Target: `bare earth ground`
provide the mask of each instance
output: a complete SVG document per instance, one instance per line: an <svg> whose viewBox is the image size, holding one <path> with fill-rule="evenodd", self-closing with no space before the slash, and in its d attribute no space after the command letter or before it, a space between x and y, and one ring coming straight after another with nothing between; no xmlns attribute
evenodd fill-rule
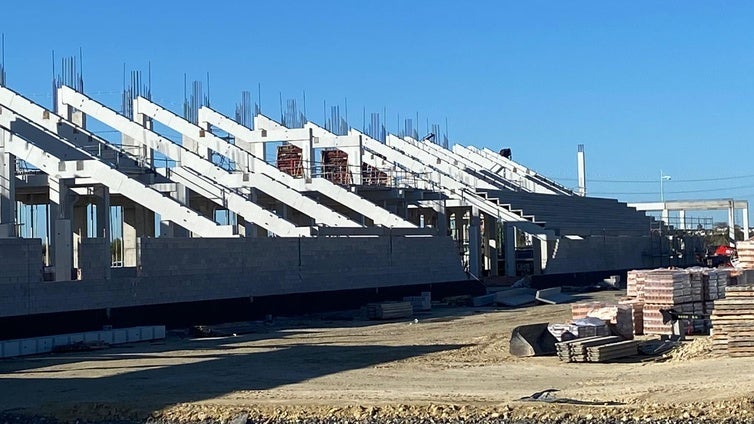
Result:
<svg viewBox="0 0 754 424"><path fill-rule="evenodd" d="M179 421L228 420L245 411L251 417L299 418L337 416L359 419L374 417L427 416L446 418L480 417L541 419L611 417L626 420L669 417L703 418L716 421L727 417L754 418L754 367L750 358L709 357L702 338L674 358L636 357L616 364L562 363L556 357L514 358L508 352L509 335L516 325L539 322L566 322L570 317L570 305L543 305L516 309L436 306L431 313L418 314L415 321L383 322L316 317L278 319L273 325L258 324L258 331L230 338L192 339L172 335L160 343L130 345L96 352L52 355L0 361L0 411L49 415L65 420L77 418L143 420L150 417ZM522 397L547 388L558 388L557 396L590 404L586 405L518 401ZM620 291L592 293L585 298L616 299Z"/></svg>

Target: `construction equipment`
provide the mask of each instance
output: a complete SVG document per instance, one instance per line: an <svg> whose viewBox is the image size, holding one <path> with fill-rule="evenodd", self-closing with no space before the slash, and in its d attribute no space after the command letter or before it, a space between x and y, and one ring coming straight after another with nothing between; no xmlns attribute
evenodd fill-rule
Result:
<svg viewBox="0 0 754 424"><path fill-rule="evenodd" d="M714 246L714 250L710 249L708 251L704 258L703 265L708 267L731 266L731 260L737 256L736 248L726 245L720 245L718 246Z"/></svg>
<svg viewBox="0 0 754 424"><path fill-rule="evenodd" d="M686 328L686 320L707 319L711 316L708 314L692 314L680 313L671 308L672 309L660 309L659 311L662 316L663 324L672 324L672 332L670 338L674 340L682 340L687 333Z"/></svg>
<svg viewBox="0 0 754 424"><path fill-rule="evenodd" d="M538 323L519 326L514 328L511 335L510 344L510 353L515 356L521 357L551 355L556 352L555 344L558 340L549 332L548 327L549 323Z"/></svg>

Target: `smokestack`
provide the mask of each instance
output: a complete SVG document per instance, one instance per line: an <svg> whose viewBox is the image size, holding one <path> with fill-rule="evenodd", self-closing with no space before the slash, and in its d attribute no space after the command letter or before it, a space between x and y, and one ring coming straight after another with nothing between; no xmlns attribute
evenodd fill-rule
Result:
<svg viewBox="0 0 754 424"><path fill-rule="evenodd" d="M585 164L584 144L579 144L578 147L577 159L578 175L578 196L586 196L586 187Z"/></svg>

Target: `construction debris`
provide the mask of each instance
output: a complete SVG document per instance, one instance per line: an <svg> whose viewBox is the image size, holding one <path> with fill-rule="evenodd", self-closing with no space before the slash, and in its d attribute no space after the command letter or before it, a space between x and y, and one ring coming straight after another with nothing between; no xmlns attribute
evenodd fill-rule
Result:
<svg viewBox="0 0 754 424"><path fill-rule="evenodd" d="M536 291L535 299L539 301L545 303L552 304L556 304L567 303L573 300L573 296L568 295L562 293L562 287L556 287L552 288L546 289Z"/></svg>
<svg viewBox="0 0 754 424"><path fill-rule="evenodd" d="M536 302L536 290L527 288L514 288L496 292L495 303L500 305L512 307L516 307L534 303Z"/></svg>
<svg viewBox="0 0 754 424"><path fill-rule="evenodd" d="M730 356L754 356L754 287L750 286L728 287L726 291L726 298L714 301L714 308L711 318L713 326L712 333L712 343L713 351L717 353L726 353Z"/></svg>

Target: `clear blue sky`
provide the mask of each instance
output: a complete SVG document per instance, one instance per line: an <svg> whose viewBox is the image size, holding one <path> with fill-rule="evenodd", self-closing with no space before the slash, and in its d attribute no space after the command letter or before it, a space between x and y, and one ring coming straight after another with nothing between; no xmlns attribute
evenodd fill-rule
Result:
<svg viewBox="0 0 754 424"><path fill-rule="evenodd" d="M77 55L81 47L86 91L106 103L118 106L124 68L145 71L151 61L153 98L178 112L183 96L183 75L203 81L210 72L212 105L230 115L243 90L251 90L255 99L261 83L263 113L279 118L279 97L301 99L305 90L309 120L323 121L322 102L342 105L348 98L350 125L361 128L362 107L369 113L387 110L389 131L397 131L398 117L420 116L420 133L426 133L426 121L443 124L448 119L451 143L512 149L515 160L570 187L576 186L576 144L585 144L590 195L633 201L658 201L660 169L673 178L665 184L666 199L737 197L754 201L754 170L751 164L754 121L754 1L495 1L485 2L407 1L233 2L166 1L82 2L14 1L4 5L1 31L5 34L5 62L9 86L42 103L50 104L51 51L60 56Z"/></svg>

